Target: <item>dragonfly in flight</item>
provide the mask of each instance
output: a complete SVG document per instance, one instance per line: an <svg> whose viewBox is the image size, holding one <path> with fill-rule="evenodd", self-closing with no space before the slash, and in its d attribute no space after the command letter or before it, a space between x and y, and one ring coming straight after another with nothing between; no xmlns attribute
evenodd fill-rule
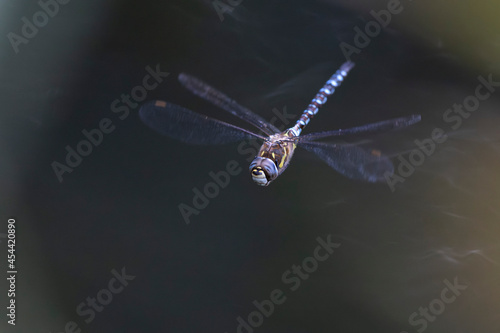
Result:
<svg viewBox="0 0 500 333"><path fill-rule="evenodd" d="M358 146L350 144L334 144L317 141L319 139L357 135L374 134L405 127L420 122L420 115L412 115L351 128L300 135L302 130L318 112L321 107L340 85L355 64L348 61L337 70L315 96L294 126L282 131L260 116L239 104L221 92L195 77L185 74L179 74L179 81L191 92L252 125L260 131L252 131L196 113L183 107L163 101L151 101L144 104L139 111L140 118L148 126L159 133L189 144L213 145L230 143L254 138L261 139L263 143L255 158L251 163L249 169L253 181L258 185L267 186L287 169L297 145L314 153L331 167L348 178L371 182L384 182L387 175L393 175L394 167L388 157L375 150L369 152Z"/></svg>

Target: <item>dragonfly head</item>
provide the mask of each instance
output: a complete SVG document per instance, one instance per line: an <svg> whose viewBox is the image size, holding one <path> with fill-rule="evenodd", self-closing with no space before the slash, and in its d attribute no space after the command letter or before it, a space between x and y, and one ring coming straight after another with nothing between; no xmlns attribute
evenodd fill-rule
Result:
<svg viewBox="0 0 500 333"><path fill-rule="evenodd" d="M271 159L263 157L256 157L251 163L249 168L253 181L258 185L262 186L266 186L278 176L278 170L275 164Z"/></svg>

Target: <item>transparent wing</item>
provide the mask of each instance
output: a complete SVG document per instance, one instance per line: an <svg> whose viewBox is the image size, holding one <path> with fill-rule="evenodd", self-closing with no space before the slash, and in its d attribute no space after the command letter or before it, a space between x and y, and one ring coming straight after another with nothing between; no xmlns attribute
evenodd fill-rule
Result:
<svg viewBox="0 0 500 333"><path fill-rule="evenodd" d="M337 136L337 137L344 136L366 134L373 134L380 133L396 129L403 128L415 124L421 120L421 115L411 115L411 116L393 119L347 129L313 133L304 135L297 139L298 142L307 142L312 141L323 138Z"/></svg>
<svg viewBox="0 0 500 333"><path fill-rule="evenodd" d="M240 105L235 101L231 99L226 95L195 77L182 73L181 73L178 78L181 83L189 90L196 95L227 111L245 121L251 124L269 136L279 132L279 129L258 115L246 108Z"/></svg>
<svg viewBox="0 0 500 333"><path fill-rule="evenodd" d="M170 103L162 101L153 101L144 104L139 111L139 115L142 121L151 128L159 133L186 143L205 145L210 145L221 144L239 141L246 139L255 138L265 139L265 138L246 130L209 117L198 114L180 106Z"/></svg>
<svg viewBox="0 0 500 333"><path fill-rule="evenodd" d="M305 143L300 143L299 146L309 151L314 153L323 160L331 167L343 175L349 178L371 182L382 182L386 180L385 175L392 175L394 170L393 164L387 157L382 155L377 150L370 153L360 147L352 145L329 144L318 142L309 142Z"/></svg>

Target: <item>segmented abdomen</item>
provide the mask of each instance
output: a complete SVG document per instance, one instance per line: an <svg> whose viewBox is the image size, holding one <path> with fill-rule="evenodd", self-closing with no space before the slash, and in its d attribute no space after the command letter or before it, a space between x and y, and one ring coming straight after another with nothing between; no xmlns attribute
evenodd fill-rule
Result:
<svg viewBox="0 0 500 333"><path fill-rule="evenodd" d="M348 61L343 64L330 78L326 83L319 91L308 106L294 126L291 129L298 137L303 129L316 114L321 106L326 103L328 96L332 95L337 87L338 87L347 75L354 66L354 62Z"/></svg>

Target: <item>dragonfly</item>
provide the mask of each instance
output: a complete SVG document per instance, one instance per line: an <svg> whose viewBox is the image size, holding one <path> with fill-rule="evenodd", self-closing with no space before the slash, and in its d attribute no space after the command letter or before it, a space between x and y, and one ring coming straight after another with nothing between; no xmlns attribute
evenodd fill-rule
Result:
<svg viewBox="0 0 500 333"><path fill-rule="evenodd" d="M286 170L289 165L297 145L315 154L337 172L351 179L375 183L385 181L394 171L394 167L389 158L376 150L368 151L354 144L340 143L328 143L318 140L328 138L336 138L379 133L406 127L421 121L421 116L417 114L378 122L351 128L334 130L301 135L302 131L317 114L319 109L341 84L354 66L354 62L348 61L341 66L318 92L293 126L282 131L259 115L242 106L215 88L193 76L181 73L178 78L182 85L196 95L254 126L259 131L252 131L192 111L181 106L160 100L150 101L144 104L139 111L140 120L152 129L161 134L188 144L209 145L225 144L250 139L259 139L263 142L249 168L252 179L257 185L267 186Z"/></svg>

